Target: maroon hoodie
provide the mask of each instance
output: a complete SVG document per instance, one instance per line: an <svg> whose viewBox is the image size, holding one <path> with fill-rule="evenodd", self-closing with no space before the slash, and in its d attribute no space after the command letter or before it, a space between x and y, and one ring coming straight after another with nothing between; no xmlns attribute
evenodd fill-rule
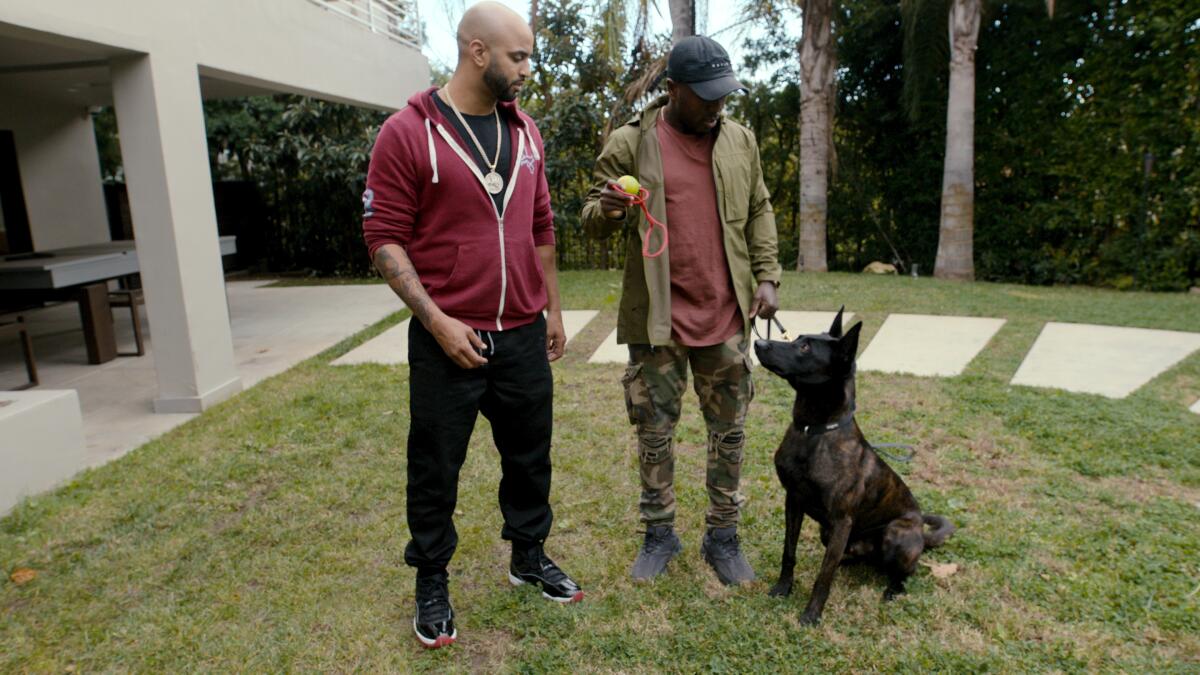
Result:
<svg viewBox="0 0 1200 675"><path fill-rule="evenodd" d="M536 247L554 244L553 218L542 156L542 139L532 119L511 102L498 102L499 111L513 142L513 164L506 188L502 218L482 181L482 175L464 143L432 100L436 87L410 97L407 107L393 114L382 126L373 149L364 196L364 235L371 257L385 243L403 246L430 297L444 313L478 330L505 330L531 323L547 304L543 273Z"/></svg>

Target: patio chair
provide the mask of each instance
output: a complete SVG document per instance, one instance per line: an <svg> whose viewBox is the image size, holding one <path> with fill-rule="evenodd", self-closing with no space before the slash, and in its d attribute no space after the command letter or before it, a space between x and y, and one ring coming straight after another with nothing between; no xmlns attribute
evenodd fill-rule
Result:
<svg viewBox="0 0 1200 675"><path fill-rule="evenodd" d="M32 341L28 331L27 326L22 315L18 315L13 319L0 319L0 336L13 335L20 335L29 383L15 388L17 390L29 389L39 384L35 358L32 347Z"/></svg>
<svg viewBox="0 0 1200 675"><path fill-rule="evenodd" d="M144 306L145 302L142 288L131 288L109 292L109 305L115 308L122 307L130 309L136 346L136 352L117 352L117 356L143 356L145 352L139 310L139 306Z"/></svg>

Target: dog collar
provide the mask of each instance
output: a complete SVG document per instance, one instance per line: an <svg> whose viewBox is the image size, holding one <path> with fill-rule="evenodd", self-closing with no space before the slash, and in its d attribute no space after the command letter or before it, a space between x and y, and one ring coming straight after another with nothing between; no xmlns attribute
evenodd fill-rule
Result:
<svg viewBox="0 0 1200 675"><path fill-rule="evenodd" d="M853 421L856 409L853 405L846 415L835 422L822 424L806 425L800 429L808 436L815 436L849 426Z"/></svg>

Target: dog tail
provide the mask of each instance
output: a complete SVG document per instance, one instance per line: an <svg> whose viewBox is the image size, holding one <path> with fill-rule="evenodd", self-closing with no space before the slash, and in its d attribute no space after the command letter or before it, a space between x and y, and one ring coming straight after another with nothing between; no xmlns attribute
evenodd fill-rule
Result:
<svg viewBox="0 0 1200 675"><path fill-rule="evenodd" d="M933 548L941 545L957 530L956 526L943 516L931 514L923 514L922 518L925 525L929 526L933 529L924 533L925 548Z"/></svg>

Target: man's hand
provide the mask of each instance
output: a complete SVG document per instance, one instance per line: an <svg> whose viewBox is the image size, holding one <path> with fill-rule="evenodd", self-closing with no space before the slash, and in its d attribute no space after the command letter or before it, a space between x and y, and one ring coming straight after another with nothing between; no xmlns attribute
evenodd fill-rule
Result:
<svg viewBox="0 0 1200 675"><path fill-rule="evenodd" d="M565 352L566 339L561 312L559 311L548 312L546 328L546 348L548 361L552 362L557 360L563 356Z"/></svg>
<svg viewBox="0 0 1200 675"><path fill-rule="evenodd" d="M601 210L608 218L616 220L623 219L626 214L626 210L632 203L634 196L622 190L614 188L613 183L606 183L600 194L599 202Z"/></svg>
<svg viewBox="0 0 1200 675"><path fill-rule="evenodd" d="M446 354L460 367L466 369L472 369L485 365L488 361L479 353L486 345L474 331L467 325L445 314L441 314L431 321L430 331Z"/></svg>
<svg viewBox="0 0 1200 675"><path fill-rule="evenodd" d="M771 319L775 314L779 307L776 287L774 283L769 281L764 281L759 283L753 299L750 311L750 318L752 319L760 317L764 319Z"/></svg>
<svg viewBox="0 0 1200 675"><path fill-rule="evenodd" d="M536 247L543 270L546 292L546 350L548 361L552 362L562 357L565 353L566 339L562 316L557 279L557 264L555 247L552 243Z"/></svg>
<svg viewBox="0 0 1200 675"><path fill-rule="evenodd" d="M488 363L479 352L484 346L483 341L468 326L442 313L423 288L417 273L403 248L395 244L386 244L377 250L374 257L374 264L392 289L411 310L415 319L419 320L435 338L443 350L456 364L465 369L475 368Z"/></svg>

